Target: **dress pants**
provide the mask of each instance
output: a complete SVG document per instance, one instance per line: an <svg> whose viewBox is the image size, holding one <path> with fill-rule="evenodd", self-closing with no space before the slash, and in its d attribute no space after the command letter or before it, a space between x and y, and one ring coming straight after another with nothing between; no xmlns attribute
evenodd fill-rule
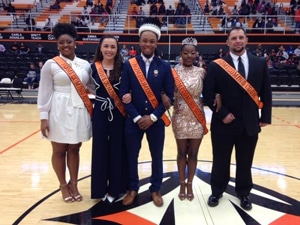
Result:
<svg viewBox="0 0 300 225"><path fill-rule="evenodd" d="M236 169L236 179L235 190L238 196L248 196L253 186L251 170L255 149L258 138L258 134L249 137L245 131L240 135L234 135L216 132L212 130L211 136L213 151L213 163L211 177L211 184L212 194L215 196L219 196L226 190L230 177L230 168L231 156L233 148L235 146Z"/></svg>
<svg viewBox="0 0 300 225"><path fill-rule="evenodd" d="M165 134L165 129L162 120L159 120L146 130L141 130L136 123L133 123L131 119L127 119L125 127L125 135L127 151L128 169L128 190L133 190L138 191L139 187L138 164L138 158L141 147L141 143L145 132L151 154L152 162L151 168L152 172L150 180L151 184L149 188L150 192L155 192L159 191L162 183L163 173L163 150Z"/></svg>

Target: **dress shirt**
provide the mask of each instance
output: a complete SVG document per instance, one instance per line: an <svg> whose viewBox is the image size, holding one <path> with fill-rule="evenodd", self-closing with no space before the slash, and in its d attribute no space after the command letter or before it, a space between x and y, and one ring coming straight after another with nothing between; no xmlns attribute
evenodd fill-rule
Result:
<svg viewBox="0 0 300 225"><path fill-rule="evenodd" d="M239 58L240 56L243 64L244 64L245 74L245 79L249 78L248 77L249 67L249 61L247 56L247 52L245 50L245 53L243 55L239 56L234 54L230 52L230 55L233 60L234 65L237 71L238 71L238 68Z"/></svg>

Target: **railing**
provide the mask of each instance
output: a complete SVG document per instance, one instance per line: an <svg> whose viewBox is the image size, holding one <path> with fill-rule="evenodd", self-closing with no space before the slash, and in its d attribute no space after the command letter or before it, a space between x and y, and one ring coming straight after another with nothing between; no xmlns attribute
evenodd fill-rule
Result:
<svg viewBox="0 0 300 225"><path fill-rule="evenodd" d="M238 18L242 25L248 32L265 34L272 33L290 34L299 33L299 30L295 30L294 16L284 15L273 16L261 15L237 16L229 15L219 16L203 15L200 11L196 11L195 15L187 16L158 16L157 18L161 21L162 27L161 26L162 33L170 34L177 33L183 34L194 33L226 33L230 28L227 21L231 18L233 19ZM93 15L82 15L81 12L76 13L72 12L60 14L58 13L48 14L40 14L33 12L28 12L26 16L12 15L10 16L0 15L0 30L8 30L12 31L25 30L43 31L48 16L54 24L58 22L67 22L77 24L78 31L91 32L109 32L132 33L136 33L144 18L140 16L132 16L125 14L117 14L117 13L106 16L97 14ZM29 26L24 23L28 15L35 19L37 25L33 26ZM262 27L255 27L255 21L257 20L265 21L261 23ZM270 28L266 27L266 21L270 20L274 22ZM179 19L182 23L178 23Z"/></svg>

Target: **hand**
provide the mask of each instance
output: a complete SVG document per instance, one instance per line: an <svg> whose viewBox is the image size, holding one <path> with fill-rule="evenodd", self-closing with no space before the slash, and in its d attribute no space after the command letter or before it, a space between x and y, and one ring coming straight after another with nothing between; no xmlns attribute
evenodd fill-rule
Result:
<svg viewBox="0 0 300 225"><path fill-rule="evenodd" d="M222 104L222 99L220 94L216 94L213 106L216 106L216 112L219 112L220 108L221 110Z"/></svg>
<svg viewBox="0 0 300 225"><path fill-rule="evenodd" d="M230 113L223 119L223 123L226 124L228 124L232 122L234 119L235 121L235 118L233 114L231 113Z"/></svg>
<svg viewBox="0 0 300 225"><path fill-rule="evenodd" d="M147 130L154 122L151 120L150 115L144 115L142 118L137 121L137 123L138 125L141 130Z"/></svg>
<svg viewBox="0 0 300 225"><path fill-rule="evenodd" d="M165 109L169 109L171 106L171 101L169 97L164 93L162 93L161 95L163 106L164 104Z"/></svg>
<svg viewBox="0 0 300 225"><path fill-rule="evenodd" d="M44 119L45 120L41 120L41 124L40 128L43 136L47 138L48 137L49 129L49 125L48 120Z"/></svg>
<svg viewBox="0 0 300 225"><path fill-rule="evenodd" d="M131 97L131 93L127 93L123 95L122 98L122 102L126 104L129 104L131 102L132 98Z"/></svg>
<svg viewBox="0 0 300 225"><path fill-rule="evenodd" d="M260 122L259 125L260 127L264 127L270 124L267 123L264 123Z"/></svg>

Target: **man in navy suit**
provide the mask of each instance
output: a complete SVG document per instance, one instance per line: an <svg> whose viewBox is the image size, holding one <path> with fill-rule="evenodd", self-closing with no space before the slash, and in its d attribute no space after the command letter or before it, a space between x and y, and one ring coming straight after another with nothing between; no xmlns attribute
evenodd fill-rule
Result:
<svg viewBox="0 0 300 225"><path fill-rule="evenodd" d="M251 170L254 154L258 138L258 134L264 126L271 123L272 95L267 64L264 58L258 57L251 54L246 51L246 45L248 40L244 29L240 27L235 27L228 33L227 42L230 51L228 55L222 59L232 67L233 73L238 71L255 90L248 94L249 85L244 85L238 82L240 79L230 76L230 69L224 69L216 62L221 62L216 60L209 65L208 73L205 80L203 94L205 101L213 112L211 123L211 137L213 152L213 161L211 177L211 187L212 193L208 200L208 205L212 207L217 206L222 195L226 189L230 178L230 163L233 147L235 147L236 169L236 173L235 190L240 200L241 207L246 210L252 210L252 204L249 195L253 186ZM222 101L222 106L217 112L214 103L216 93L221 95ZM260 100L264 104L260 113L259 110ZM238 69L239 61L239 57L241 61L241 69ZM252 96L258 96L256 101Z"/></svg>
<svg viewBox="0 0 300 225"><path fill-rule="evenodd" d="M165 114L165 109L162 103L161 96L163 92L171 99L173 99L174 83L171 71L170 64L161 59L155 54L158 40L161 34L159 26L148 21L139 28L139 42L141 54L130 60L125 63L123 68L120 89L120 95L121 99L126 93L131 93L131 102L125 105L127 116L125 127L125 136L128 155L128 189L127 194L123 200L123 205L131 205L134 201L139 189L138 164L138 157L142 140L145 133L146 135L152 159L152 172L150 180L151 184L149 188L152 198L154 204L159 207L163 205L163 200L159 191L162 183L163 173L163 149L165 134L164 121L160 118ZM152 97L156 98L158 105L153 107L151 101L140 83L140 79L138 73L145 79L153 93ZM139 68L140 74L136 68L132 66L132 62L136 62Z"/></svg>

